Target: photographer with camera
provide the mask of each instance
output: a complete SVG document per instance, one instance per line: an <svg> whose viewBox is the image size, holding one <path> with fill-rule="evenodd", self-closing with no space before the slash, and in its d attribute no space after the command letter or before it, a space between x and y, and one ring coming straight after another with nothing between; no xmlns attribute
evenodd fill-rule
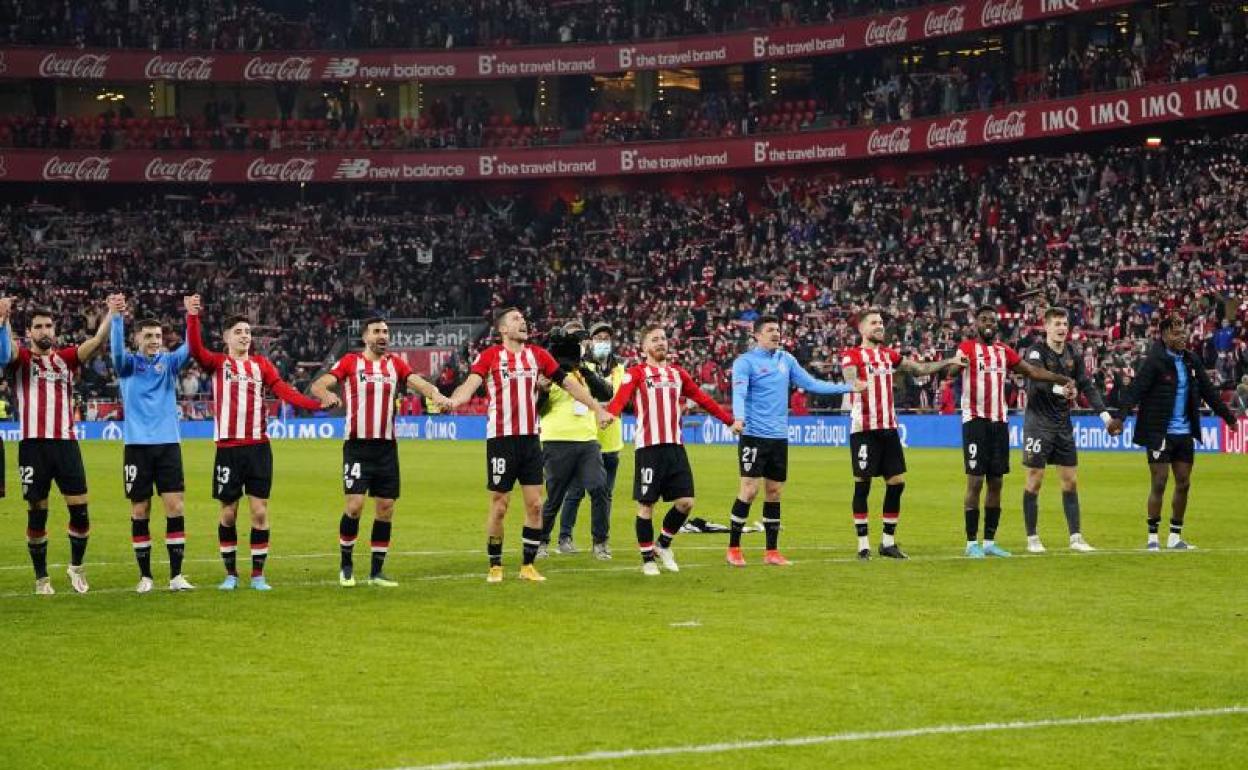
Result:
<svg viewBox="0 0 1248 770"><path fill-rule="evenodd" d="M574 400L565 389L545 378L539 378L537 409L541 417L540 430L545 470L547 498L542 511L543 525L542 541L538 553L539 559L548 555L549 542L557 514L569 488L575 483L596 499L608 480L597 435L599 427L594 414L583 404ZM582 359L582 343L588 338L581 322L574 321L550 331L547 347L560 366L587 388L592 396L599 401L610 401L614 390L609 383L586 365ZM565 547L561 537L561 551L571 554L575 549ZM569 534L567 545L572 545Z"/></svg>

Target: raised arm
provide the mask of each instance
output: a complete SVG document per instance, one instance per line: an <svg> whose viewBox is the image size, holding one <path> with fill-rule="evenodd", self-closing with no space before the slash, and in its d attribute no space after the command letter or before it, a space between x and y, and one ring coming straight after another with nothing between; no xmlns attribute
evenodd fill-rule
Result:
<svg viewBox="0 0 1248 770"><path fill-rule="evenodd" d="M10 324L10 318L12 306L12 298L5 297L0 299L0 367L5 367L11 362L14 353L12 335Z"/></svg>
<svg viewBox="0 0 1248 770"><path fill-rule="evenodd" d="M186 322L186 339L192 357L207 372L215 371L221 364L224 359L224 355L210 351L203 345L200 323L200 315L201 307L199 294L183 298L187 313Z"/></svg>
<svg viewBox="0 0 1248 770"><path fill-rule="evenodd" d="M119 307L124 307L124 299L114 293L107 298L108 309L94 335L77 347L77 355L78 361L84 364L96 355L100 348L109 337L111 330L113 317L117 315Z"/></svg>
<svg viewBox="0 0 1248 770"><path fill-rule="evenodd" d="M109 345L109 351L112 366L117 375L122 377L131 375L133 371L133 363L129 357L125 342L125 327L124 318L120 313L112 317Z"/></svg>

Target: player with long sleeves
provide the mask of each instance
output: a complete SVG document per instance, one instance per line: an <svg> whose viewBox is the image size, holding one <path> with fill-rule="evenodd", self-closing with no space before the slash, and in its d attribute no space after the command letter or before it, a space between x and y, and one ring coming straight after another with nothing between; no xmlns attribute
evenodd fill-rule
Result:
<svg viewBox="0 0 1248 770"><path fill-rule="evenodd" d="M634 494L638 509L635 527L645 575L659 576L658 559L669 572L678 572L679 568L671 549L672 540L688 518L694 503L694 481L681 435L683 402L690 399L739 434L743 426L697 386L685 369L667 362L667 338L663 326L652 323L644 326L639 334L645 361L630 368L606 411L618 417L628 403L632 403L636 414ZM661 533L655 542L653 525L654 507L660 498L673 504L664 517Z"/></svg>
<svg viewBox="0 0 1248 770"><path fill-rule="evenodd" d="M182 573L185 545L184 492L185 488L176 399L177 379L190 358L189 342L185 341L172 351L165 349L162 324L156 319L141 320L135 326L136 353L127 350L124 313L126 308L124 295L116 295L109 300L113 314L110 333L110 359L120 382L119 388L124 410L123 436L124 440L123 481L125 493L131 504L132 543L140 574L137 593L147 593L152 590L150 517L153 488L160 494L166 517L166 546L170 563L170 591L186 591L194 587Z"/></svg>
<svg viewBox="0 0 1248 770"><path fill-rule="evenodd" d="M268 501L272 485L272 453L266 429L265 394L269 392L296 408L312 410L333 404L319 402L301 394L282 379L273 364L263 357L251 353L251 326L245 317L233 316L226 319L223 328L224 353L211 352L203 345L200 326L201 303L198 294L185 298L187 314L187 334L191 355L205 372L211 375L213 384L215 457L213 479L213 497L221 503L218 531L219 548L226 573L220 590L234 590L238 584L236 565L238 503L245 492L249 499L251 528L250 534L251 588L263 591L271 590L263 572L270 545Z"/></svg>
<svg viewBox="0 0 1248 770"><path fill-rule="evenodd" d="M729 545L725 559L731 566L742 567L747 565L740 549L741 536L752 504L758 494L761 480L764 487L763 524L766 539L764 563L784 567L790 563L778 550L782 490L787 479L789 398L791 389L795 387L820 395L849 394L855 389L851 385L820 380L808 373L790 353L780 348L782 326L777 316L763 315L754 322L755 347L735 359L732 369L733 414L741 424L741 438L738 446L739 490L731 511Z"/></svg>

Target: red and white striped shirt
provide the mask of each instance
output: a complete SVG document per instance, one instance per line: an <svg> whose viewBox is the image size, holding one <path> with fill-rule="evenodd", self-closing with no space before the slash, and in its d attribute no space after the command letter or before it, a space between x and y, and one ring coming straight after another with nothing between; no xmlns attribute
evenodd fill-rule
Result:
<svg viewBox="0 0 1248 770"><path fill-rule="evenodd" d="M320 409L320 403L300 393L282 380L274 365L262 356L250 355L245 358L236 358L207 350L203 345L197 316L187 316L187 336L192 355L200 366L212 376L214 403L214 439L219 447L225 447L264 443L268 441L264 398L266 389L282 400L298 408L310 410Z"/></svg>
<svg viewBox="0 0 1248 770"><path fill-rule="evenodd" d="M550 378L560 369L558 364L545 348L525 344L519 352L511 352L501 345L494 345L480 352L469 370L484 379L487 385L488 405L487 439L499 437L537 435L539 431L536 392L539 374Z"/></svg>
<svg viewBox="0 0 1248 770"><path fill-rule="evenodd" d="M894 370L903 361L900 353L895 350L883 347L871 348L860 346L845 351L842 355L842 368L855 366L859 379L865 382L867 389L860 393L849 393L851 419L851 433L875 430L897 430L894 394Z"/></svg>
<svg viewBox="0 0 1248 770"><path fill-rule="evenodd" d="M973 419L980 418L1001 422L1007 422L1006 384L1011 370L1022 360L1014 349L998 341L986 344L979 340L968 340L962 342L957 349L965 354L969 362L962 372L962 421L967 422Z"/></svg>
<svg viewBox="0 0 1248 770"><path fill-rule="evenodd" d="M48 439L75 440L72 397L74 375L80 365L76 346L53 351L45 356L36 355L26 348L16 349L13 360L8 367L16 389L22 439Z"/></svg>
<svg viewBox="0 0 1248 770"><path fill-rule="evenodd" d="M681 422L684 400L690 399L729 426L733 421L733 417L700 388L683 368L675 365L659 365L640 364L627 369L621 385L606 410L618 417L627 403L632 399L637 421L635 445L638 449L661 444L683 444Z"/></svg>
<svg viewBox="0 0 1248 770"><path fill-rule="evenodd" d="M377 361L369 360L363 353L348 353L329 371L342 383L346 415L346 439L374 439L395 440L395 399L413 371L405 360L393 354L385 354Z"/></svg>

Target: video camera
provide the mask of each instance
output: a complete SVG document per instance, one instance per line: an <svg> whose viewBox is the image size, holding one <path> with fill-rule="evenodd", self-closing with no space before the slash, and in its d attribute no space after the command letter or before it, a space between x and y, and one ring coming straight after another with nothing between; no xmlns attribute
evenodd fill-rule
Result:
<svg viewBox="0 0 1248 770"><path fill-rule="evenodd" d="M549 351L563 369L570 372L576 371L580 365L582 358L582 343L588 336L586 331L582 328L569 329L565 325L551 330L547 337L547 346Z"/></svg>

